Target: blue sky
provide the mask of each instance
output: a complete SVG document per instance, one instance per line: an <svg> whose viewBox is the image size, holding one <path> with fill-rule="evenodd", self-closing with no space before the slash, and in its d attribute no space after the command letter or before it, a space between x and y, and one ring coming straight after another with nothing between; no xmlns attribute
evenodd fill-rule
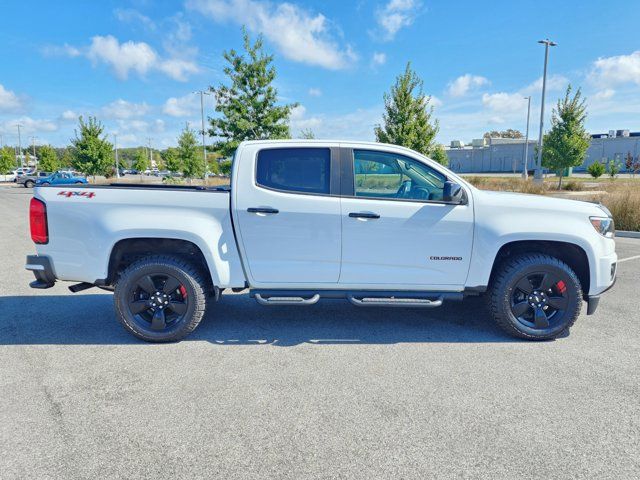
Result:
<svg viewBox="0 0 640 480"><path fill-rule="evenodd" d="M526 128L526 95L532 95L531 133L537 138L543 47L535 42L547 36L560 44L550 51L548 104L551 108L568 82L582 87L589 104L588 130L595 132L626 128L640 131L640 44L638 30L640 2L557 1L503 2L405 0L270 2L259 0L112 1L92 2L80 1L50 2L3 1L0 35L0 130L4 143L17 144L17 123L23 125L23 145L36 135L37 142L65 146L73 135L78 115L96 115L105 123L108 133L117 134L120 146L146 145L148 137L156 148L173 145L185 121L198 128L200 122L198 97L190 93L224 81L222 51L241 47L241 27L244 23L252 35L262 34L278 70L277 85L282 102L300 102L292 117L292 135L297 136L302 128L311 128L319 138L373 139L373 126L380 121L383 108L382 96L409 59L424 81L424 90L431 95L441 129L438 140L446 144L453 139L471 140L489 129ZM212 98L207 97L207 114L214 115Z"/></svg>

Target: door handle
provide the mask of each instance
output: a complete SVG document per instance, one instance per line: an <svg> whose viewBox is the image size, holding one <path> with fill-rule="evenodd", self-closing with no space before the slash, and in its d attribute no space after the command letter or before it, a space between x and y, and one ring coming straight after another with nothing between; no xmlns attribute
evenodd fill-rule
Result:
<svg viewBox="0 0 640 480"><path fill-rule="evenodd" d="M374 219L379 219L380 215L375 213L369 212L351 212L350 214L349 212L349 217L353 218Z"/></svg>
<svg viewBox="0 0 640 480"><path fill-rule="evenodd" d="M279 213L279 210L274 208L268 207L251 207L247 209L247 212L252 213L275 214Z"/></svg>

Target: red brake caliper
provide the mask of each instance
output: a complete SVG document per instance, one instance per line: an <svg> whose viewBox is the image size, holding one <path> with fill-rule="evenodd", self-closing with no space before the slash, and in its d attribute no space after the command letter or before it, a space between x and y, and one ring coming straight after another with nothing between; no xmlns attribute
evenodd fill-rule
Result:
<svg viewBox="0 0 640 480"><path fill-rule="evenodd" d="M559 280L561 281L557 282L556 287L559 292L559 293L564 294L566 291L566 284L563 282L565 281Z"/></svg>
<svg viewBox="0 0 640 480"><path fill-rule="evenodd" d="M187 292L185 287L184 285L180 285L179 290L184 300L186 300L187 296Z"/></svg>

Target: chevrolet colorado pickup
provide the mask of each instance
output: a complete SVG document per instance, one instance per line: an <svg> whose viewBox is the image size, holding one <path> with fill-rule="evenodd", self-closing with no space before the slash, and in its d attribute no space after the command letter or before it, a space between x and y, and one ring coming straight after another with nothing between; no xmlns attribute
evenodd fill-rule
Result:
<svg viewBox="0 0 640 480"><path fill-rule="evenodd" d="M539 196L481 191L441 165L413 151L397 146L377 143L298 141L250 141L241 143L234 156L230 187L201 187L122 184L36 187L30 207L31 236L38 254L28 256L26 268L35 274L34 288L50 288L57 280L81 282L68 288L75 292L95 286L114 291L115 311L120 322L132 334L147 341L177 341L196 329L210 300L217 300L223 289L248 290L260 305L313 305L322 298L344 298L356 306L432 308L473 295L486 295L493 318L507 333L526 339L553 339L569 329L579 317L583 301L587 301L587 315L595 311L600 295L615 283L616 261L613 221L607 209L596 204Z"/></svg>

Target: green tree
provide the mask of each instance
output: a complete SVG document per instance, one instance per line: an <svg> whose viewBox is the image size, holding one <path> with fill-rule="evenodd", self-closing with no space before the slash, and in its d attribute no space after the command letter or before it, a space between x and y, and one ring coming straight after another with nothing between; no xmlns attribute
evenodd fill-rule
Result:
<svg viewBox="0 0 640 480"><path fill-rule="evenodd" d="M238 54L234 49L224 52L224 59L230 64L224 68L224 73L229 77L230 85L220 84L217 88L209 87L216 97L216 112L223 115L218 118L210 118L209 135L219 140L214 143L214 148L223 156L230 156L241 141L255 139L281 139L291 137L288 124L291 111L297 104L277 105L278 95L273 83L276 77L276 69L272 66L273 56L264 53L262 36L252 44L246 29L243 33L245 54Z"/></svg>
<svg viewBox="0 0 640 480"><path fill-rule="evenodd" d="M602 162L596 161L587 167L587 171L592 177L597 179L605 173L605 166Z"/></svg>
<svg viewBox="0 0 640 480"><path fill-rule="evenodd" d="M79 119L79 131L76 129L76 136L72 141L74 149L73 167L84 174L93 176L94 183L96 175L107 175L114 163L113 158L113 145L106 140L106 136L103 136L104 130L104 126L95 117L91 117L85 122L82 116Z"/></svg>
<svg viewBox="0 0 640 480"><path fill-rule="evenodd" d="M486 139L493 138L510 138L514 139L523 138L524 136L519 130L511 129L506 129L508 130L498 131L494 130L484 133L483 137Z"/></svg>
<svg viewBox="0 0 640 480"><path fill-rule="evenodd" d="M553 111L551 122L552 126L550 131L544 135L542 154L542 163L544 167L559 173L559 179L558 190L562 187L563 171L568 168L581 165L584 160L589 144L589 137L584 126L586 116L586 106L585 101L582 97L580 87L572 96L572 88L569 84L563 99L558 100L557 106Z"/></svg>
<svg viewBox="0 0 640 480"><path fill-rule="evenodd" d="M430 156L431 159L435 161L444 166L448 166L449 162L448 156L445 149L443 145L437 143L432 150Z"/></svg>
<svg viewBox="0 0 640 480"><path fill-rule="evenodd" d="M621 166L619 162L618 163L615 159L613 160L609 160L607 164L607 172L611 179L613 180L619 173L621 169Z"/></svg>
<svg viewBox="0 0 640 480"><path fill-rule="evenodd" d="M3 147L0 151L0 174L4 175L15 168L16 166L15 152L11 148L7 147Z"/></svg>
<svg viewBox="0 0 640 480"><path fill-rule="evenodd" d="M314 133L311 129L304 129L300 131L300 138L305 139L315 139L316 137Z"/></svg>
<svg viewBox="0 0 640 480"><path fill-rule="evenodd" d="M187 126L186 125L178 140L177 154L179 159L184 177L190 179L204 176L204 167L202 159L198 155L198 145L196 137L196 132Z"/></svg>
<svg viewBox="0 0 640 480"><path fill-rule="evenodd" d="M404 146L429 156L436 145L434 140L439 128L438 120L432 120L433 112L433 106L430 105L431 97L423 93L423 82L411 68L411 63L407 63L405 72L397 77L395 83L390 92L384 94L385 112L383 116L383 125L375 126L376 141Z"/></svg>
<svg viewBox="0 0 640 480"><path fill-rule="evenodd" d="M229 175L231 174L232 166L232 161L230 160L225 160L219 163L221 173L225 175Z"/></svg>
<svg viewBox="0 0 640 480"><path fill-rule="evenodd" d="M138 148L135 153L132 163L132 168L138 171L142 181L142 175L144 171L148 169L150 165L148 157L144 149L142 148Z"/></svg>
<svg viewBox="0 0 640 480"><path fill-rule="evenodd" d="M73 152L71 148L65 148L60 160L60 167L63 168L67 168L72 167L73 163L74 156Z"/></svg>
<svg viewBox="0 0 640 480"><path fill-rule="evenodd" d="M60 163L58 157L54 148L49 145L45 145L40 148L39 155L39 160L38 164L41 171L49 172L53 172L57 171L60 167Z"/></svg>
<svg viewBox="0 0 640 480"><path fill-rule="evenodd" d="M178 172L182 170L182 164L180 158L179 159L177 148L170 147L161 153L161 156L167 169L172 172Z"/></svg>

